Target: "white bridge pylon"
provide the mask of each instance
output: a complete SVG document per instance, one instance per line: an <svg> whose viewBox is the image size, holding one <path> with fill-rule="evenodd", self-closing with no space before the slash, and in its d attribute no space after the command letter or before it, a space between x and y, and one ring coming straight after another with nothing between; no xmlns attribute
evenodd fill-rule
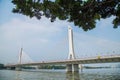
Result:
<svg viewBox="0 0 120 80"><path fill-rule="evenodd" d="M26 63L30 63L34 61L29 57L31 56L27 55L28 54L24 52L22 47L19 54L19 58L18 62L19 64Z"/></svg>
<svg viewBox="0 0 120 80"><path fill-rule="evenodd" d="M69 25L68 27L68 33L69 45L69 52L68 59L72 60L75 59L74 47L73 42L73 31L71 27Z"/></svg>

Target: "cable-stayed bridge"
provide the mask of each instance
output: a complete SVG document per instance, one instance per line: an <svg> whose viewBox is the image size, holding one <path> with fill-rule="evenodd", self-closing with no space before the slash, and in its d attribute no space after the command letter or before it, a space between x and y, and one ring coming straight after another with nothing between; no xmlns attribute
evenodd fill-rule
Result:
<svg viewBox="0 0 120 80"><path fill-rule="evenodd" d="M22 47L20 52L19 59L19 60L17 64L13 64L5 65L5 66L10 68L13 67L14 67L20 70L22 66L27 66L42 65L57 65L62 64L66 65L67 71L68 72L78 72L79 70L79 66L78 68L79 64L84 64L99 63L109 63L114 62L112 63L116 62L120 62L120 55L105 56L101 56L91 57L92 58L88 57L88 58L77 59L74 52L73 36L73 32L71 27L68 27L68 32L69 46L69 52L68 59L64 60L48 61L34 62L31 60L29 56L27 56L30 61L25 63L22 63L23 57L22 59L23 54L23 50Z"/></svg>

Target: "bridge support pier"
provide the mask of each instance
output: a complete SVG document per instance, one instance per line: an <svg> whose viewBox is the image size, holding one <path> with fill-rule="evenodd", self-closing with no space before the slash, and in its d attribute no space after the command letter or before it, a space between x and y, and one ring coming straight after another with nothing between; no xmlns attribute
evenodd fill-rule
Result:
<svg viewBox="0 0 120 80"><path fill-rule="evenodd" d="M80 71L83 72L83 67L81 63L80 66Z"/></svg>
<svg viewBox="0 0 120 80"><path fill-rule="evenodd" d="M17 71L21 71L23 69L20 67L15 67L16 72Z"/></svg>
<svg viewBox="0 0 120 80"><path fill-rule="evenodd" d="M68 64L66 65L67 73L79 73L79 68L78 64Z"/></svg>
<svg viewBox="0 0 120 80"><path fill-rule="evenodd" d="M67 73L72 73L72 64L67 64L66 67Z"/></svg>
<svg viewBox="0 0 120 80"><path fill-rule="evenodd" d="M79 72L79 68L78 64L73 64L73 71L74 73L78 73Z"/></svg>

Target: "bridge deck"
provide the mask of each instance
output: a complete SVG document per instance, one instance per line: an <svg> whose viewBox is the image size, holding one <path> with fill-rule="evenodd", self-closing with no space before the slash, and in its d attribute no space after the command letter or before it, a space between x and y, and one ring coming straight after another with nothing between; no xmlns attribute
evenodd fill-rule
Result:
<svg viewBox="0 0 120 80"><path fill-rule="evenodd" d="M18 64L6 65L4 66L9 67L21 66L25 66L38 65L45 65L58 64L84 64L97 63L107 63L116 62L120 62L120 56L116 56L112 57L100 57L94 58L80 59L69 60L55 61L50 61L46 62L48 61L43 62L42 60L42 62L28 63Z"/></svg>

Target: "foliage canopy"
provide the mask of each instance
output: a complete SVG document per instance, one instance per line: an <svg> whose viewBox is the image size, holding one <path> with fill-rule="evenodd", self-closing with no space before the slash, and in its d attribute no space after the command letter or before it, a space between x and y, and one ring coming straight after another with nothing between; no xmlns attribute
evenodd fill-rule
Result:
<svg viewBox="0 0 120 80"><path fill-rule="evenodd" d="M36 17L37 19L41 19L41 16L44 16L50 19L51 22L54 22L56 18L60 19L61 20L66 20L70 22L73 22L75 25L76 26L82 27L84 31L90 30L96 27L96 20L100 20L101 18L105 18L104 19L112 16L116 16L115 17L113 20L114 28L118 28L116 27L120 26L120 0L53 0L55 1L51 0L12 0L12 3L16 5L14 9L13 7L13 12L15 13L19 13L31 17L29 18Z"/></svg>

